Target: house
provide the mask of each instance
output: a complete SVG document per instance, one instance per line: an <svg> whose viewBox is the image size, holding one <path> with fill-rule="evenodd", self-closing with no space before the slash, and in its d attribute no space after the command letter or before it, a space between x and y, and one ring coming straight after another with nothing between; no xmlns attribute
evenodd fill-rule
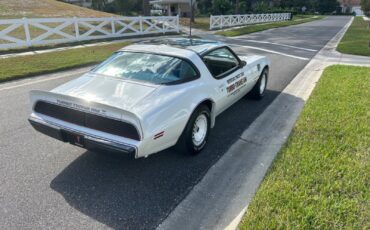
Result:
<svg viewBox="0 0 370 230"><path fill-rule="evenodd" d="M361 0L339 0L342 13L354 13L359 16L362 15L364 15L363 11L361 9Z"/></svg>
<svg viewBox="0 0 370 230"><path fill-rule="evenodd" d="M182 17L189 17L191 14L190 0L154 0L150 1L150 5L152 5L152 8L157 11L160 10L162 11L164 15L172 16L177 15L181 16ZM193 5L194 3L196 8L196 2L197 1L193 0Z"/></svg>

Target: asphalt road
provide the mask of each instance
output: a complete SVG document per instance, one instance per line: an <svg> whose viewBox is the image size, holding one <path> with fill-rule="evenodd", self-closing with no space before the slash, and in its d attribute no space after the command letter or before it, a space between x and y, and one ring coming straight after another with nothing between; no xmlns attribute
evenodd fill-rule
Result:
<svg viewBox="0 0 370 230"><path fill-rule="evenodd" d="M125 156L109 153L94 153L53 140L34 131L27 121L30 110L28 92L33 89L47 90L76 77L76 73L67 72L66 76L56 75L0 84L0 229L43 229L47 228L78 229L100 229L104 228L127 229L152 229L159 225L173 209L189 192L205 174L210 167L222 156L248 126L253 122L318 51L349 21L350 17L330 17L324 20L272 30L228 40L238 54L266 54L272 61L270 79L266 96L262 101L241 100L217 118L215 127L212 132L208 146L202 154L195 157L190 157L176 152L172 149L153 155L148 158L135 160L130 156Z"/></svg>

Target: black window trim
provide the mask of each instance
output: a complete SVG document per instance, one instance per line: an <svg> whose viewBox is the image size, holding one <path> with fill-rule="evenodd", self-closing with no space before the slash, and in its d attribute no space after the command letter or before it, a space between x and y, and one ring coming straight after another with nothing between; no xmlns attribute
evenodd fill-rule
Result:
<svg viewBox="0 0 370 230"><path fill-rule="evenodd" d="M203 62L207 68L210 73L213 77L214 78L218 80L222 79L233 73L241 67L241 63L242 63L240 59L230 47L226 46L220 46L209 50L201 55L201 58ZM231 69L219 75L215 76L212 73L204 61L203 57L214 51L220 49L222 49L225 48L229 50L233 56L237 59L238 63L238 65Z"/></svg>
<svg viewBox="0 0 370 230"><path fill-rule="evenodd" d="M192 78L179 80L167 83L159 84L148 82L155 85L176 85L185 83L199 79L201 76L199 69L196 66L190 59L182 57L175 55L164 54L160 53L145 51L125 50L120 50L115 52L114 53L114 54L118 53L127 52L135 53L150 54L162 56L170 57L179 59L186 62L193 68L196 73L196 76ZM129 79L136 82L146 82L135 79ZM105 76L122 79L122 78L115 76L111 76L105 75ZM101 65L99 64L90 71L93 71ZM101 63L102 64L105 60Z"/></svg>

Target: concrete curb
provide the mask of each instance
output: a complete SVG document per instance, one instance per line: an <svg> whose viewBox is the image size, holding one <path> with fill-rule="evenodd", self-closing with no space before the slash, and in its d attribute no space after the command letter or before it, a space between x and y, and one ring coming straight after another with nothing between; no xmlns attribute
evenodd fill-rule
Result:
<svg viewBox="0 0 370 230"><path fill-rule="evenodd" d="M204 177L189 194L157 228L158 229L236 229L270 166L288 137L307 100L311 94L324 69L329 65L341 62L341 58L327 60L326 54L333 51L352 22L350 22L319 52L272 103L249 127L216 164L212 166Z"/></svg>
<svg viewBox="0 0 370 230"><path fill-rule="evenodd" d="M316 60L327 63L327 66L333 64L351 65L360 66L370 66L370 57L353 55L340 53L336 49L339 43L343 37L345 33L351 25L354 19L354 17L351 18L351 19L334 38L330 41L328 43L315 57Z"/></svg>

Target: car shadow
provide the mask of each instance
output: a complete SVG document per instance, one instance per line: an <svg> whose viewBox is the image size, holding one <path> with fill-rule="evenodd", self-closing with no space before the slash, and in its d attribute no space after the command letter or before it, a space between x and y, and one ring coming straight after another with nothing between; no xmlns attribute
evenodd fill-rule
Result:
<svg viewBox="0 0 370 230"><path fill-rule="evenodd" d="M88 216L115 229L152 229L159 225L167 216L183 199L189 192L202 178L208 170L221 156L225 154L232 144L236 142L244 131L266 108L277 96L280 92L268 90L265 97L260 102L247 99L242 99L218 117L216 121L216 125L210 136L208 146L200 155L190 156L176 152L172 149L166 150L148 157L134 160L133 156L127 156L110 153L97 153L88 151L77 158L52 180L50 187L62 195L71 206Z"/></svg>

